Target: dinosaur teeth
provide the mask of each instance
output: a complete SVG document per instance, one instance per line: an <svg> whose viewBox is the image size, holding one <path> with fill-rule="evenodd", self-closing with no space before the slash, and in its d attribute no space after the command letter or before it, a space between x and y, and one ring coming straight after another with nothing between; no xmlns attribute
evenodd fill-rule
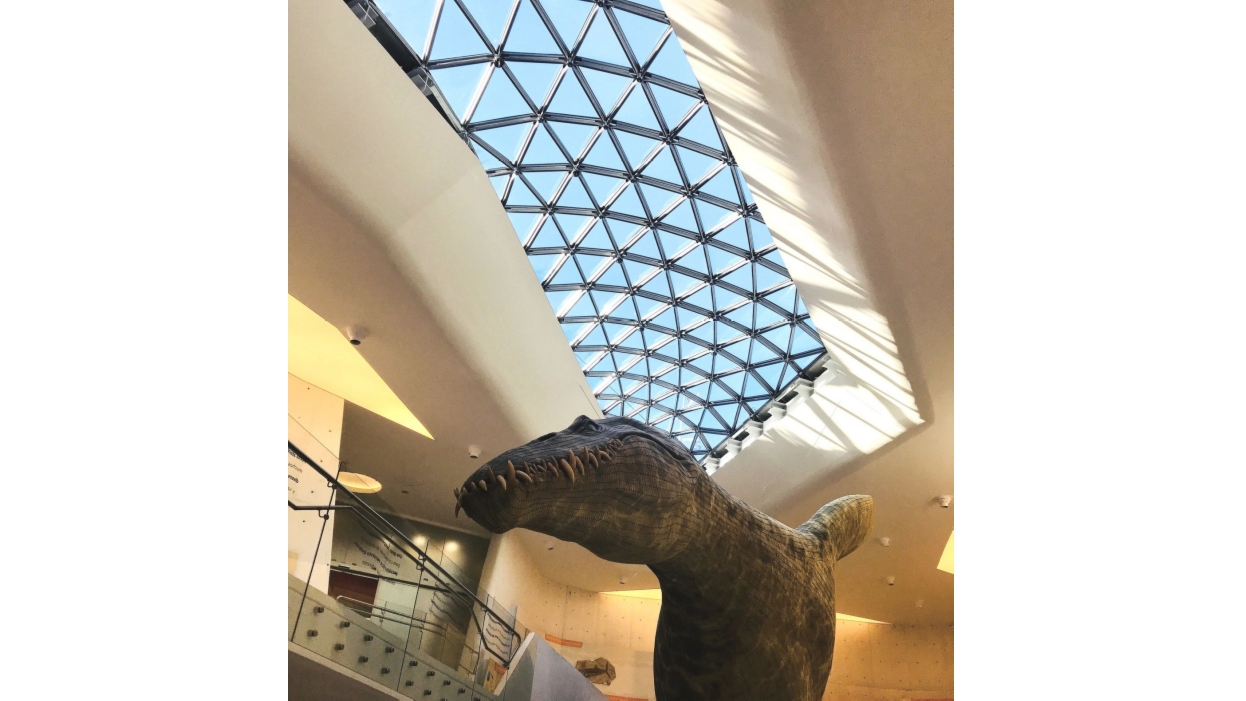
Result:
<svg viewBox="0 0 1246 701"><path fill-rule="evenodd" d="M518 480L530 484L534 483L533 480L526 472L519 471L515 474Z"/></svg>
<svg viewBox="0 0 1246 701"><path fill-rule="evenodd" d="M508 489L506 479L499 475L497 477L497 482L505 492Z"/></svg>
<svg viewBox="0 0 1246 701"><path fill-rule="evenodd" d="M585 462L591 464L595 470L601 467L595 452L586 447L585 450Z"/></svg>
<svg viewBox="0 0 1246 701"><path fill-rule="evenodd" d="M563 470L565 472L572 482L575 482L576 477L574 469L570 465L565 459L560 459L559 463Z"/></svg>
<svg viewBox="0 0 1246 701"><path fill-rule="evenodd" d="M583 464L573 451L569 449L569 461L573 468L574 468L578 471L580 475L586 475L585 469Z"/></svg>
<svg viewBox="0 0 1246 701"><path fill-rule="evenodd" d="M513 483L516 479L516 470L512 462L508 461L507 466L507 475Z"/></svg>
<svg viewBox="0 0 1246 701"><path fill-rule="evenodd" d="M460 502L456 502L455 510L454 515L456 519L457 519L462 508L462 503Z"/></svg>
<svg viewBox="0 0 1246 701"><path fill-rule="evenodd" d="M486 482L481 478L477 483L477 484L481 490L487 492L488 487Z"/></svg>

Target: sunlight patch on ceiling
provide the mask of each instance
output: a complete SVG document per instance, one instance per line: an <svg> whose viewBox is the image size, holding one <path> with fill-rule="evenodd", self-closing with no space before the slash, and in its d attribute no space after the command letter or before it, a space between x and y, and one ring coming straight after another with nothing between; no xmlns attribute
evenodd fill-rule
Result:
<svg viewBox="0 0 1246 701"><path fill-rule="evenodd" d="M296 299L288 294L288 372L302 380L432 439L432 435L404 404L340 331Z"/></svg>
<svg viewBox="0 0 1246 701"><path fill-rule="evenodd" d="M937 567L940 570L954 575L954 530L947 542Z"/></svg>

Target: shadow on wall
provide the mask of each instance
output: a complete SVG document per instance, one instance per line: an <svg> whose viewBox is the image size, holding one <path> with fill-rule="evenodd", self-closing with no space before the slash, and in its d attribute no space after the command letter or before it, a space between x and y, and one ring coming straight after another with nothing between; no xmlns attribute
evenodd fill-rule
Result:
<svg viewBox="0 0 1246 701"><path fill-rule="evenodd" d="M774 21L758 3L726 3L713 0L669 0L664 5L722 129L832 359L857 388L874 396L896 424L906 430L932 418L924 388L916 392L909 376L920 378L919 372L902 364L890 321L879 312L877 278L887 278L876 263L886 256L871 255L869 271L861 249L879 253L866 236L877 228L860 224L873 218L854 190L852 208L845 194L849 184L842 182L821 138L817 117L797 83ZM890 314L902 317L902 306L889 304ZM736 30L748 26L747 36Z"/></svg>

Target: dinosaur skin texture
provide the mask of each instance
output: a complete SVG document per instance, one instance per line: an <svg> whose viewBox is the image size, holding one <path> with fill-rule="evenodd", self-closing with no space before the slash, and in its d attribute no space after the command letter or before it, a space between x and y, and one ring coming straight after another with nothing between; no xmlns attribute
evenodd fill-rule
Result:
<svg viewBox="0 0 1246 701"><path fill-rule="evenodd" d="M565 429L503 453L477 470L455 494L458 508L494 534L522 527L581 545L608 561L648 565L660 581L662 602L655 639L654 674L658 701L749 700L814 701L822 696L830 672L835 632L833 565L860 545L873 527L874 507L870 496L846 496L829 503L798 528L790 528L733 497L706 475L687 450L664 433L629 419L613 417L596 420L581 416Z"/></svg>

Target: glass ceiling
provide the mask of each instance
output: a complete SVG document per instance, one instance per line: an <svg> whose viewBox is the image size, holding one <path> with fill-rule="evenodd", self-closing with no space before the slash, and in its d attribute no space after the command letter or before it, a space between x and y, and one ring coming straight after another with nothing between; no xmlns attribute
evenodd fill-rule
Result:
<svg viewBox="0 0 1246 701"><path fill-rule="evenodd" d="M658 1L596 3L574 0L380 0L375 2L414 55L413 77L438 91L460 131L483 163L604 414L629 416L668 431L702 461L826 352L743 178L715 123L698 83Z"/></svg>

